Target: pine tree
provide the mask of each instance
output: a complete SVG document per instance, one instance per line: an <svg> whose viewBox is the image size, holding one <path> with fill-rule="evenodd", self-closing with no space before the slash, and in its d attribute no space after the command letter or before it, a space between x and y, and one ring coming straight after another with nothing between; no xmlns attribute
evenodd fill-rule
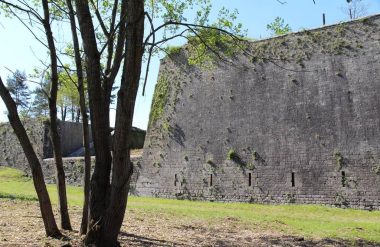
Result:
<svg viewBox="0 0 380 247"><path fill-rule="evenodd" d="M49 90L49 84L47 81L41 85L41 87L35 89L32 93L34 96L33 101L31 107L31 113L33 117L47 117L49 112L48 102L48 98L46 94Z"/></svg>
<svg viewBox="0 0 380 247"><path fill-rule="evenodd" d="M16 104L18 110L25 110L29 107L30 93L29 89L26 83L27 79L25 72L22 72L18 70L16 70L16 72L11 76L7 78L7 87L10 93Z"/></svg>

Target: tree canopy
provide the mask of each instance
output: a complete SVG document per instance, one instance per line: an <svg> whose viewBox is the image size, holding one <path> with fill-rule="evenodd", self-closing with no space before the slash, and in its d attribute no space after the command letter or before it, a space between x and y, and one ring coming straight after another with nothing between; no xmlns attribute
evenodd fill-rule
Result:
<svg viewBox="0 0 380 247"><path fill-rule="evenodd" d="M267 25L267 30L271 31L271 35L274 36L278 36L286 34L291 32L292 30L288 23L286 25L284 19L280 17L276 17L275 20Z"/></svg>
<svg viewBox="0 0 380 247"><path fill-rule="evenodd" d="M28 110L30 97L30 92L27 83L27 77L25 73L18 70L16 70L13 74L13 75L8 77L7 80L7 87L15 102L18 109L19 110L25 112Z"/></svg>

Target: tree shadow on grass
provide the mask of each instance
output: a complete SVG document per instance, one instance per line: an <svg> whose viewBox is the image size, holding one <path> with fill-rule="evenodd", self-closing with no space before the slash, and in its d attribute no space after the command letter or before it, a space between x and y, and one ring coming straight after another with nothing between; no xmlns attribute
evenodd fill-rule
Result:
<svg viewBox="0 0 380 247"><path fill-rule="evenodd" d="M138 246L148 247L153 246L158 246L162 247L171 246L184 246L184 245L177 243L160 239L151 238L128 233L124 232L120 232L119 236L121 237L120 241L123 245L124 242L128 242L129 245Z"/></svg>

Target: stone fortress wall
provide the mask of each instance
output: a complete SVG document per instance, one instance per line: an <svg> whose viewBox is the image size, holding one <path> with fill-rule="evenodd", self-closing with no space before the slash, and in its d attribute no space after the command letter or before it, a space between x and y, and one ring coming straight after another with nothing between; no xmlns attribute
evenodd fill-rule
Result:
<svg viewBox="0 0 380 247"><path fill-rule="evenodd" d="M333 205L369 209L380 209L380 50L380 15L360 20L250 43L250 54L234 56L232 65L215 60L212 67L207 69L188 64L186 48L162 60L159 78L156 88L144 150L143 157L132 157L135 168L130 192L137 195L187 199L268 203L308 203ZM54 164L47 125L37 121L28 121L25 126L37 153L41 158L46 180L54 183ZM0 124L0 164L28 171L25 157L9 124ZM73 152L82 143L81 124L65 123L60 126L64 144L64 157ZM69 184L79 185L83 176L83 158L67 157L64 161Z"/></svg>
<svg viewBox="0 0 380 247"><path fill-rule="evenodd" d="M14 167L24 170L28 170L27 160L16 136L14 133L12 128L9 123L0 123L0 149L1 153L0 158L0 164L5 166ZM37 120L32 120L28 119L24 124L26 130L32 144L38 156L41 160L53 157L53 150L49 135L49 127L47 121ZM83 146L83 132L81 123L65 122L60 121L58 128L61 136L62 152L63 156L65 157L76 150Z"/></svg>
<svg viewBox="0 0 380 247"><path fill-rule="evenodd" d="M305 203L334 205L368 209L380 209L380 15L359 20L292 34L251 43L249 55L238 55L232 58L233 65L215 60L212 68L205 69L188 63L186 47L161 61L159 80L156 87L144 150L136 186L136 195L223 201L239 201L265 203Z"/></svg>
<svg viewBox="0 0 380 247"><path fill-rule="evenodd" d="M71 185L82 185L84 169L84 164L83 133L82 123L66 122L59 121L59 129L61 140L64 166L65 170L67 183ZM23 123L32 144L41 162L42 168L44 172L45 181L48 183L55 183L55 164L53 156L53 149L49 135L49 127L48 122L34 119L34 120L29 119ZM30 169L26 158L15 134L9 123L0 123L0 166L14 167L23 171L30 175ZM132 140L131 149L143 147L145 136L145 131L132 127ZM131 157L132 162L138 167L141 157ZM136 181L136 175L132 177L132 181ZM94 157L91 164L95 164ZM94 154L94 149L90 151ZM79 157L72 157L74 155Z"/></svg>

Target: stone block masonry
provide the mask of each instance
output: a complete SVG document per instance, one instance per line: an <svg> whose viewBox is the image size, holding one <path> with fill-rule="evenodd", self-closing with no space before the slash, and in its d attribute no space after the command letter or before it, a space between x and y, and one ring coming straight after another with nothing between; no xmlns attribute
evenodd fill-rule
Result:
<svg viewBox="0 0 380 247"><path fill-rule="evenodd" d="M59 122L59 129L61 137L62 147L63 160L67 184L77 186L83 185L84 163L84 157L66 157L76 150L81 149L83 142L83 136L82 123L64 122ZM24 126L36 153L40 160L44 174L45 182L50 183L55 183L55 165L52 146L49 135L49 127L47 122L35 119L29 119L24 121ZM14 133L12 128L9 123L0 123L0 166L5 166L20 169L30 176L30 169L25 156L17 138ZM144 142L145 135L145 131L132 127L132 144L131 148L141 148ZM134 173L131 180L131 187L130 191L134 194L136 181L139 171L141 156L137 155L132 155L131 160L134 165ZM95 165L95 157L92 157L92 164Z"/></svg>
<svg viewBox="0 0 380 247"><path fill-rule="evenodd" d="M30 169L27 164L27 160L16 136L14 133L12 128L9 123L0 123L0 148L1 152L0 159L0 165L18 168L28 173ZM53 157L53 150L49 135L49 127L48 122L35 119L29 119L24 121L24 126L32 144L40 160ZM64 122L59 122L59 126L58 126L61 137L62 153L64 157L79 148L83 146L82 123Z"/></svg>
<svg viewBox="0 0 380 247"><path fill-rule="evenodd" d="M84 157L71 157L69 158L63 158L64 167L66 178L67 184L77 186L83 186L84 170ZM42 164L46 183L54 184L56 183L55 170L55 163L53 158L43 160ZM135 187L140 168L141 164L141 156L132 156L131 161L134 166L134 172L131 178L130 189L131 193L135 194ZM96 165L95 164L95 157L92 157L92 166Z"/></svg>
<svg viewBox="0 0 380 247"><path fill-rule="evenodd" d="M136 186L136 195L205 200L269 203L299 203L322 204L367 209L380 209L380 15L364 19L251 43L248 45L249 55L237 54L232 57L233 65L216 60L207 68L188 64L188 49L184 48L161 61L160 73L152 105L152 109L143 156Z"/></svg>

